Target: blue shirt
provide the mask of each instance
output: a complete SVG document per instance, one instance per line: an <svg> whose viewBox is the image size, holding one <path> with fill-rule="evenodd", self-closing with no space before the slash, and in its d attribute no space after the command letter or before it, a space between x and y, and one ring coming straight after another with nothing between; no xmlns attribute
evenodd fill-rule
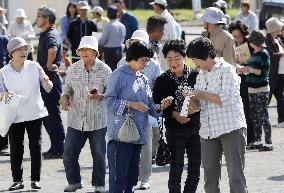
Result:
<svg viewBox="0 0 284 193"><path fill-rule="evenodd" d="M99 41L99 45L103 47L112 48L114 48L121 47L123 43L125 36L125 28L123 24L121 23L116 19L114 19L109 22L104 29L101 37Z"/></svg>
<svg viewBox="0 0 284 193"><path fill-rule="evenodd" d="M66 16L63 16L60 22L61 34L62 41L64 44L67 37L67 35L71 21L75 20L77 17L77 16L73 18L69 17L65 15Z"/></svg>
<svg viewBox="0 0 284 193"><path fill-rule="evenodd" d="M118 133L120 128L125 120L125 116L127 112L126 105L128 101L142 102L150 108L148 112L141 112L137 110L130 108L130 111L133 116L132 118L136 125L138 129L140 135L140 139L132 143L139 144L145 144L146 142L145 138L148 119L148 114L149 114L155 117L161 116L155 111L155 105L152 98L152 93L150 87L148 83L148 78L140 72L134 73L127 65L122 67L115 70L112 74L109 81L105 95L104 99L106 103L107 107L107 135L109 141L114 140L119 141L118 137Z"/></svg>
<svg viewBox="0 0 284 193"><path fill-rule="evenodd" d="M161 73L161 69L159 63L155 60L151 58L147 65L141 72L142 73L147 77L149 81L149 85L152 90L153 87L156 79ZM118 61L117 68L128 65L127 64L127 63L124 56L119 62Z"/></svg>
<svg viewBox="0 0 284 193"><path fill-rule="evenodd" d="M129 12L125 12L120 20L120 22L124 25L126 29L126 33L125 40L130 39L134 31L138 30L138 22L136 18L131 14Z"/></svg>
<svg viewBox="0 0 284 193"><path fill-rule="evenodd" d="M53 48L56 50L56 56L54 62L53 60L53 64L55 64L59 67L60 66L61 56L61 39L60 35L54 27L52 26L47 30L41 33L40 36L38 46L37 62L39 63L44 70L47 75L50 76L50 75L55 72L52 72L47 69L48 49Z"/></svg>

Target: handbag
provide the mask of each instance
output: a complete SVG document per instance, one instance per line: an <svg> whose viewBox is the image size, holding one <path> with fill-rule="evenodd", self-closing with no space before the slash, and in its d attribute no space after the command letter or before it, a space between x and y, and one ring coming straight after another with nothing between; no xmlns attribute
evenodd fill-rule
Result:
<svg viewBox="0 0 284 193"><path fill-rule="evenodd" d="M118 138L121 142L125 142L128 143L138 141L140 139L140 135L137 127L132 118L133 116L130 112L129 107L128 110L126 114L126 118L124 122L119 130L118 134Z"/></svg>
<svg viewBox="0 0 284 193"><path fill-rule="evenodd" d="M160 137L157 152L155 161L157 166L164 166L170 163L171 159L170 149L169 148L167 144L164 139L163 134L163 118L160 124Z"/></svg>
<svg viewBox="0 0 284 193"><path fill-rule="evenodd" d="M8 132L10 127L15 120L16 119L17 107L22 96L13 94L6 98L8 99L2 99L0 102L0 135L3 137L5 137Z"/></svg>

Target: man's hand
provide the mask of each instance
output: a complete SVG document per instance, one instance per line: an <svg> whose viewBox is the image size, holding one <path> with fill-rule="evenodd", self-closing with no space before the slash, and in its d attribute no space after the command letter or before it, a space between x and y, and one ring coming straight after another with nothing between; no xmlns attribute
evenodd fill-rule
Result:
<svg viewBox="0 0 284 193"><path fill-rule="evenodd" d="M88 94L88 98L91 100L95 100L98 101L102 100L104 96L102 96L104 95L98 92L94 94Z"/></svg>
<svg viewBox="0 0 284 193"><path fill-rule="evenodd" d="M70 100L69 96L65 95L63 95L61 99L62 99L62 109L66 111L69 111L71 106Z"/></svg>
<svg viewBox="0 0 284 193"><path fill-rule="evenodd" d="M194 90L193 95L191 98L195 100L200 100L201 98L201 100L205 98L206 92L199 90Z"/></svg>
<svg viewBox="0 0 284 193"><path fill-rule="evenodd" d="M47 67L49 71L57 71L58 70L58 66L55 64L50 64L52 65L48 65Z"/></svg>

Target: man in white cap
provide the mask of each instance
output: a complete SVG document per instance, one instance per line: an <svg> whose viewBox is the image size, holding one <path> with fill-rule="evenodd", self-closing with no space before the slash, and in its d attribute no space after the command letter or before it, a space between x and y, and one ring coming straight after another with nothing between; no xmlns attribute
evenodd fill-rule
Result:
<svg viewBox="0 0 284 193"><path fill-rule="evenodd" d="M9 34L13 37L21 37L31 46L32 50L29 54L27 59L29 60L33 60L33 48L32 41L31 41L36 35L31 23L31 22L26 19L27 18L24 9L16 9L15 16L15 21L13 21L10 25L8 29L8 34Z"/></svg>
<svg viewBox="0 0 284 193"><path fill-rule="evenodd" d="M87 139L89 140L93 161L92 184L95 193L105 193L105 180L106 168L105 164L106 144L105 138L107 118L106 107L103 101L105 91L112 70L104 63L96 58L99 54L98 47L98 42L96 38L91 36L84 36L81 40L78 48L76 52L81 59L70 67L66 77L65 82L62 100L62 106L64 110L68 111L67 123L68 127L64 147L63 161L67 180L69 184L64 190L64 192L74 192L78 189L82 188L80 172L80 166L78 162L81 150L84 146Z"/></svg>
<svg viewBox="0 0 284 193"><path fill-rule="evenodd" d="M269 76L270 94L270 101L272 96L273 95L274 95L277 101L278 123L277 127L279 127L283 128L284 126L284 47L283 43L279 37L280 34L284 24L276 18L273 17L266 21L267 34L268 33L266 37L265 43L270 56L271 63L270 64Z"/></svg>
<svg viewBox="0 0 284 193"><path fill-rule="evenodd" d="M171 40L176 39L175 25L175 21L173 17L169 12L167 9L168 4L166 0L156 0L150 3L150 5L152 5L155 12L162 17L166 19L167 23L165 25L165 33L162 39L163 40Z"/></svg>
<svg viewBox="0 0 284 193"><path fill-rule="evenodd" d="M72 61L73 63L79 60L80 59L76 53L76 51L79 45L81 38L85 36L91 36L93 32L97 32L97 29L96 24L92 21L88 19L88 14L87 14L90 9L88 2L84 1L79 1L77 5L78 12L79 16L76 20L72 21L69 27L69 31L68 32L67 37L69 41L69 46L71 46L72 56Z"/></svg>
<svg viewBox="0 0 284 193"><path fill-rule="evenodd" d="M142 149L141 156L139 172L139 180L141 181L140 188L141 189L145 190L150 188L150 178L152 171L152 144L153 134L160 133L159 132L157 119L153 118L154 117L149 116L147 127L146 138L146 145L144 145ZM147 65L141 72L148 78L150 87L152 89L154 85L156 78L161 74L161 70L160 66L158 62L152 58L151 58ZM133 42L138 41L142 41L148 44L150 44L149 40L149 36L147 32L143 30L136 30L133 34L131 38L126 41L126 46L129 47ZM118 63L118 67L121 67L127 65L127 63L124 56ZM156 142L159 139L155 138ZM114 176L110 176L110 178L112 177ZM110 184L111 184L111 180L110 180ZM155 140L154 143L155 145Z"/></svg>
<svg viewBox="0 0 284 193"><path fill-rule="evenodd" d="M233 37L230 33L224 30L223 31L222 25L225 25L226 23L223 12L219 9L215 7L210 7L205 10L205 14L202 17L202 18L206 32L203 33L203 35L211 40L217 52L217 57L223 57L224 60L229 63L235 66L235 45Z"/></svg>
<svg viewBox="0 0 284 193"><path fill-rule="evenodd" d="M91 11L95 19L93 20L97 27L98 32L102 32L104 28L108 23L110 21L107 17L103 17L103 12L104 12L103 8L99 6L95 6Z"/></svg>

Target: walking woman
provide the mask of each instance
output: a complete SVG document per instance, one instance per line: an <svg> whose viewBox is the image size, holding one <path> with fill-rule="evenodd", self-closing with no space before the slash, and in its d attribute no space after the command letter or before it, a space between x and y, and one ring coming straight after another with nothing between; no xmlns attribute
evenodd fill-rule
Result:
<svg viewBox="0 0 284 193"><path fill-rule="evenodd" d="M30 45L26 43L24 39L18 37L11 39L8 43L7 48L11 58L10 63L0 70L0 91L4 96L11 95L11 93L23 96L17 107L17 113L15 121L11 126L9 132L10 152L11 166L13 181L14 182L9 189L11 191L22 189L24 188L23 179L23 169L22 165L24 149L24 139L25 131L27 131L29 141L29 145L31 160L31 189L42 189L39 183L40 179L41 165L41 132L42 118L48 115L47 109L44 107L44 103L41 97L40 88L40 84L48 92L50 92L52 88L52 84L42 68L37 62L27 60L27 57L31 49Z"/></svg>
<svg viewBox="0 0 284 193"><path fill-rule="evenodd" d="M199 119L199 112L194 111L198 109L189 109L189 112L193 114L188 117L182 117L180 114L184 99L183 92L186 87L193 87L196 81L198 71L190 68L185 65L186 45L183 40L172 40L165 43L162 51L169 67L169 69L157 78L153 90L153 98L156 104L158 103L164 98L171 95L174 99L172 105L163 112L163 116L165 119L166 134L167 140L171 154L171 159L169 177L168 185L169 193L181 193L181 180L184 164L184 154L186 151L188 160L187 177L183 193L192 193L196 192L197 187L200 177L200 169L201 159L199 135L200 122Z"/></svg>
<svg viewBox="0 0 284 193"><path fill-rule="evenodd" d="M171 103L171 99L167 99L161 100L161 105L155 105L152 99L152 93L148 82L148 78L139 71L143 70L149 61L149 58L153 58L153 52L147 44L141 41L133 42L126 53L126 57L127 65L121 67L114 71L111 76L109 82L105 96L105 101L107 105L107 114L108 118L107 123L108 147L107 154L109 165L109 180L110 193L133 193L133 187L138 183L140 155L142 146L146 141L146 129L148 121L148 115L156 117L160 115L155 111L160 111L168 107ZM128 111L132 114L132 119L136 126L139 133L140 139L132 142L124 142L119 139L118 134L126 118L126 115Z"/></svg>

